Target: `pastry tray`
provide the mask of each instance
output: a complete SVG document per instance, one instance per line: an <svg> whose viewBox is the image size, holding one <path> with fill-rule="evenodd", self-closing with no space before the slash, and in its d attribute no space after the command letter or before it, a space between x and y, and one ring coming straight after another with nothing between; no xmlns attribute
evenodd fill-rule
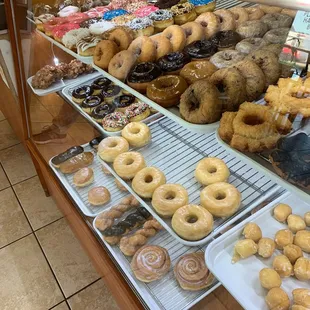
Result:
<svg viewBox="0 0 310 310"><path fill-rule="evenodd" d="M100 239L103 242L135 288L143 298L148 307L153 310L157 309L178 310L191 308L195 304L208 295L220 285L220 284L215 278L212 285L206 289L195 292L192 292L184 290L178 285L173 272L173 268L180 257L186 254L194 252L203 251L202 247L188 247L183 245L176 240L165 230L159 231L156 235L151 238L149 238L147 244L152 245L156 245L164 247L169 253L171 260L171 266L169 272L160 280L149 283L144 283L136 279L131 269L130 264L132 258L126 256L120 251L119 246L111 246L104 240L100 231L95 226L96 218L93 222L93 226Z"/></svg>
<svg viewBox="0 0 310 310"><path fill-rule="evenodd" d="M66 99L67 102L76 110L96 128L102 135L107 136L113 136L120 135L122 131L111 132L104 130L104 129L100 124L93 120L91 116L84 111L81 107L72 100L72 93L74 89L80 86L90 84L96 79L94 78L90 78L92 79L83 80L83 82L72 85L66 87L62 90L62 94ZM160 113L154 113L156 114L152 114L147 118L143 120L141 121L143 122L150 122L162 116Z"/></svg>
<svg viewBox="0 0 310 310"><path fill-rule="evenodd" d="M69 194L73 199L77 205L84 215L91 217L95 217L101 212L106 210L114 205L113 201L119 201L129 193L122 191L121 192L118 188L115 183L115 179L113 176L105 174L102 170L102 166L100 162L97 158L96 153L93 148L90 147L89 144L84 144L84 151L88 152L92 152L94 155L94 160L92 164L88 167L92 168L94 172L94 181L89 185L85 187L76 187L73 183L73 179L74 173L70 174L64 174L58 169L53 166L50 158L49 164L51 168L57 177L61 182ZM104 186L110 191L111 197L111 201L103 206L92 206L88 201L88 191L92 188L97 186Z"/></svg>
<svg viewBox="0 0 310 310"><path fill-rule="evenodd" d="M31 77L27 79L27 82L30 87L35 94L39 96L43 96L60 91L61 90L65 87L73 84L77 84L82 83L86 80L98 78L100 75L100 73L96 71L95 72L87 74L83 74L74 79L62 79L54 83L49 87L45 89L39 89L33 88L32 84L31 83L34 76L31 76Z"/></svg>
<svg viewBox="0 0 310 310"><path fill-rule="evenodd" d="M310 204L310 190L304 189L293 184L285 180L275 172L270 162L267 157L260 155L262 154L248 153L242 153L232 147L222 140L217 131L216 134L216 138L219 144L224 148L232 155L240 159L248 165L254 169L265 175L273 181L277 183L287 190L295 194L303 200Z"/></svg>
<svg viewBox="0 0 310 310"><path fill-rule="evenodd" d="M310 210L310 205L303 201L295 195L287 193L278 198L271 203L230 230L228 234L224 234L209 244L205 253L205 260L210 270L227 289L239 302L245 309L258 310L267 310L268 308L264 299L268 291L261 287L259 280L259 271L263 268L272 268L272 262L274 257L282 253L277 249L270 259L264 259L257 255L251 257L240 261L234 264L231 263L234 245L241 237L242 231L246 223L253 222L259 225L262 231L263 237L267 237L274 239L275 234L278 230L287 228L287 224L281 223L275 220L272 215L274 206L280 203L288 203L293 209L293 213L302 216ZM282 278L282 287L292 300L292 290L300 287L310 289L310 282L300 281L293 277ZM305 257L310 258L309 254L303 253Z"/></svg>
<svg viewBox="0 0 310 310"><path fill-rule="evenodd" d="M176 234L172 228L170 219L162 219L155 211L152 207L150 200L145 200L139 197L133 190L130 183L127 183L119 177L110 165L98 158L110 171L140 202L143 206L149 210L152 214L165 228L169 233L181 243L188 246L196 246L205 244L211 240L216 235L236 221L261 203L280 189L280 186L273 182L263 174L250 167L234 156L230 155L224 148L217 143L214 133L207 135L199 134L195 134L179 125L167 118L163 118L149 124L152 135L152 140L147 146L134 150L141 153L144 157L148 166L153 166L159 168L165 175L168 183L177 183L182 185L188 190L190 203L200 204L200 191L204 188L195 180L194 173L197 164L203 157L217 157L223 159L230 169L231 175L228 182L236 186L242 195L242 203L240 209L232 216L224 219L220 218L215 218L214 225L214 230L205 238L198 241L188 241L181 238Z"/></svg>

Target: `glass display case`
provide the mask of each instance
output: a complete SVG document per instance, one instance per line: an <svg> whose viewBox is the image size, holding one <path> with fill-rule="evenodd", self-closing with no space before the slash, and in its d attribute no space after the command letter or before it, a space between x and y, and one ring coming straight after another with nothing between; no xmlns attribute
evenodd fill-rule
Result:
<svg viewBox="0 0 310 310"><path fill-rule="evenodd" d="M266 292L260 287L258 273L263 267L272 266L272 261L260 258L259 238L253 241L254 256L235 265L231 264L234 243L238 242L243 229L249 222L257 223L265 236L274 239L275 230L288 227L296 233L299 229L275 221L269 214L278 203L290 204L294 214L303 215L310 206L310 167L309 109L307 82L307 48L290 45L286 37L307 41L307 30L300 36L294 21L297 8L309 12L309 6L296 1L258 1L254 3L224 0L147 2L139 1L25 1L0 2L0 94L1 108L15 131L27 146L38 172L44 190L54 198L122 308L168 309L212 308L212 298L218 298L227 309L240 309L233 297L223 288L218 289L222 283L245 309L263 309ZM290 278L281 286L287 292L299 287L310 289L309 285ZM232 275L240 273L237 289L233 284ZM240 258L250 256L235 249ZM307 245L298 245L308 254ZM252 282L243 287L247 281L247 272ZM285 52L291 56L288 63Z"/></svg>

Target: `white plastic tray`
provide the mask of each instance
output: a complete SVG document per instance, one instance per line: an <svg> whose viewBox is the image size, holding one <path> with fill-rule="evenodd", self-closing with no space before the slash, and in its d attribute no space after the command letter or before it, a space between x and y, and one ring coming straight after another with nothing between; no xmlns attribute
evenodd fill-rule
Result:
<svg viewBox="0 0 310 310"><path fill-rule="evenodd" d="M83 146L85 151L94 153L94 161L89 167L93 169L94 173L94 181L89 185L85 187L80 188L76 187L73 183L73 179L74 173L70 174L64 174L58 169L53 166L51 162L52 158L49 162L49 165L68 192L84 215L91 217L95 217L101 212L113 206L113 202L120 200L128 194L128 192L122 191L119 190L115 183L115 178L110 175L106 175L102 170L102 165L98 160L93 149L87 144ZM97 186L104 186L110 191L111 197L111 201L103 206L92 206L88 201L88 191L92 188Z"/></svg>
<svg viewBox="0 0 310 310"><path fill-rule="evenodd" d="M91 56L81 56L73 51L67 48L62 44L59 42L58 42L51 37L48 36L44 33L42 31L36 30L36 32L49 41L53 44L57 46L64 51L82 62L87 64L91 64L93 59L93 57Z"/></svg>
<svg viewBox="0 0 310 310"><path fill-rule="evenodd" d="M203 157L217 157L223 159L230 169L231 175L228 182L236 186L242 195L242 203L240 209L233 216L224 219L220 218L215 218L214 225L214 231L204 238L198 241L188 241L183 239L176 234L172 228L170 219L163 219L156 213L151 204L151 200L144 200L137 195L133 190L130 183L127 183L119 177L110 165L98 158L111 172L140 202L165 228L170 234L180 242L188 246L196 246L205 244L211 240L215 236L261 203L280 189L280 187L262 174L251 168L227 152L217 143L214 133L209 135L195 134L179 125L167 118L163 118L154 122L149 125L152 135L152 139L149 145L135 151L140 152L144 157L148 166L153 166L159 168L165 175L168 183L175 183L182 184L188 191L190 203L200 204L200 191L204 188L195 180L194 173L197 164Z"/></svg>
<svg viewBox="0 0 310 310"><path fill-rule="evenodd" d="M72 93L75 88L85 85L91 84L95 79L96 78L92 78L85 80L80 83L76 83L72 85L65 87L62 91L63 96L66 98L68 103L76 110L96 128L99 132L105 136L117 136L121 134L121 131L111 132L104 130L104 129L100 124L93 120L91 116L84 111L81 107L72 100ZM161 113L156 113L151 115L147 118L143 120L142 121L142 122L147 123L151 122L161 117L162 117Z"/></svg>
<svg viewBox="0 0 310 310"><path fill-rule="evenodd" d="M240 159L253 168L259 171L265 175L273 181L277 183L287 190L295 194L303 200L310 204L310 190L300 188L296 186L281 178L274 170L271 163L260 156L254 153L246 153L244 154L233 148L222 140L217 131L216 136L218 143L223 147L230 153Z"/></svg>
<svg viewBox="0 0 310 310"><path fill-rule="evenodd" d="M94 229L102 241L103 242L135 288L143 298L144 301L150 309L181 310L190 308L195 304L208 295L221 284L215 279L212 285L206 289L195 292L185 291L179 286L174 276L173 269L174 266L180 257L186 254L204 250L199 247L186 247L173 238L168 232L164 230L159 232L153 237L148 239L147 244L158 245L164 247L168 252L171 259L171 267L168 273L160 280L150 283L144 283L136 279L131 269L130 264L132 258L124 255L120 250L118 246L111 246L105 241L100 231L96 228L95 223L96 219L94 219L93 224Z"/></svg>
<svg viewBox="0 0 310 310"><path fill-rule="evenodd" d="M278 230L287 228L286 224L280 223L274 219L272 215L273 209L278 203L287 203L292 207L293 213L302 216L310 210L310 205L301 200L296 196L289 193L286 193L253 215L230 230L228 234L225 234L210 243L206 250L205 255L206 262L211 271L217 278L238 301L245 309L252 310L267 310L268 308L264 299L268 291L261 287L259 280L259 271L263 268L272 268L272 262L275 256L282 253L277 249L270 259L264 259L257 255L251 257L240 261L234 264L231 263L234 245L241 237L242 230L247 222L254 222L260 226L264 237L268 237L274 239L275 234ZM293 277L282 279L282 287L292 300L291 290L301 287L310 289L310 282L300 281ZM308 254L304 253L305 257L309 258Z"/></svg>
<svg viewBox="0 0 310 310"><path fill-rule="evenodd" d="M73 84L77 84L82 83L86 80L93 79L100 76L101 75L99 72L95 71L95 72L87 74L83 74L79 76L75 79L62 79L54 83L49 87L45 89L39 89L33 88L32 84L31 84L33 77L33 76L27 79L27 82L30 87L35 94L39 96L44 96L61 90L65 87Z"/></svg>

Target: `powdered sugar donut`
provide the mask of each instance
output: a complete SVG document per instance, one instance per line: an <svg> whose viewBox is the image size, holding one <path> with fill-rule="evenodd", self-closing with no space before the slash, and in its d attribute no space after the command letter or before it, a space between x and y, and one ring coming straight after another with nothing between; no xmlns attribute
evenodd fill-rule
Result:
<svg viewBox="0 0 310 310"><path fill-rule="evenodd" d="M159 8L155 6L145 6L135 11L133 14L138 17L144 17L148 16L152 13L158 10L159 10Z"/></svg>
<svg viewBox="0 0 310 310"><path fill-rule="evenodd" d="M65 7L61 10L58 12L58 16L62 17L66 17L72 14L79 12L79 8L75 6L67 6Z"/></svg>

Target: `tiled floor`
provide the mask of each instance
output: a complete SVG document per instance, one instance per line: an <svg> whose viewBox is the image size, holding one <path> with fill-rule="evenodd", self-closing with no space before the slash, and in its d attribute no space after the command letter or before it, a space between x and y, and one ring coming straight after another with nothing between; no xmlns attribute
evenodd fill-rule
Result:
<svg viewBox="0 0 310 310"><path fill-rule="evenodd" d="M29 156L14 134L9 124L0 111L0 280L0 310L43 310L47 309L64 310L90 310L119 309L103 281L84 252L80 244L71 231L68 225L52 199L45 196L33 165Z"/></svg>

